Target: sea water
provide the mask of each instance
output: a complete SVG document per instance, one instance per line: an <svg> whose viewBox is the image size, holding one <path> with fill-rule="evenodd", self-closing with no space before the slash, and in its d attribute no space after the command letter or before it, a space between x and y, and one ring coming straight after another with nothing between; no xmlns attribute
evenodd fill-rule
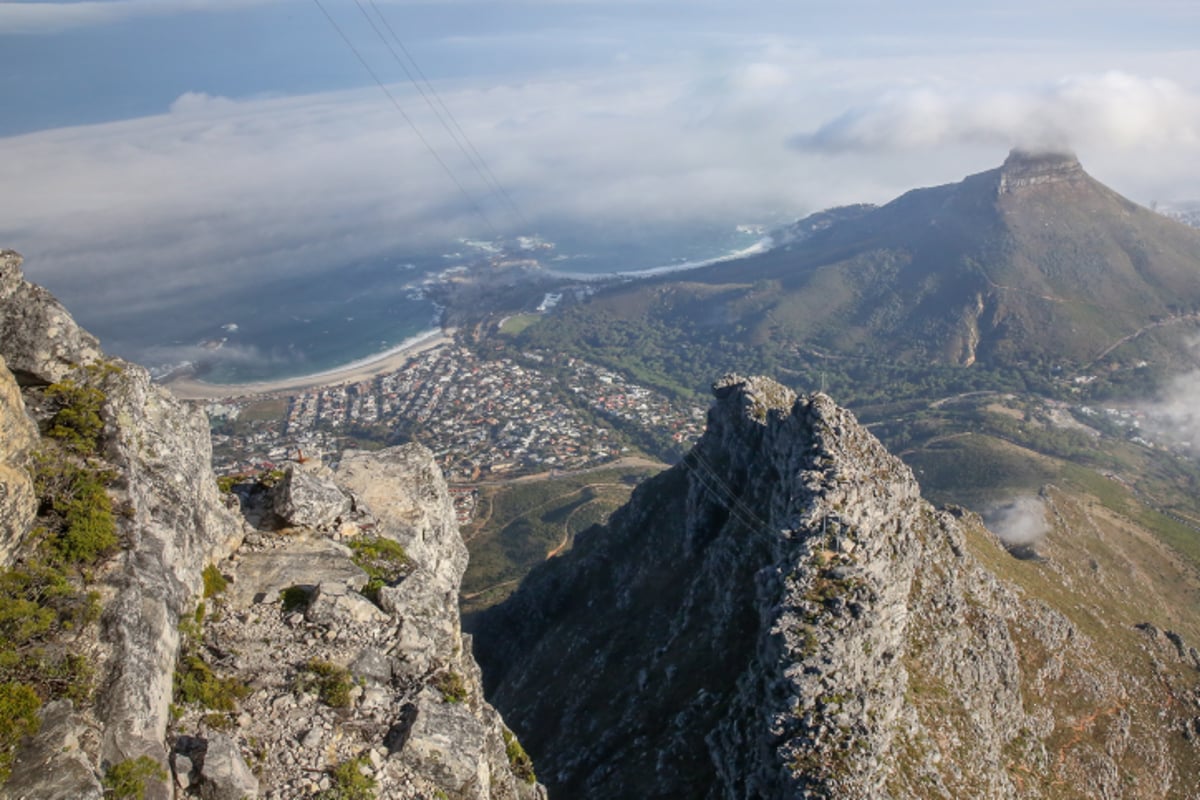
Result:
<svg viewBox="0 0 1200 800"><path fill-rule="evenodd" d="M392 350L436 330L440 311L427 295L428 285L453 270L468 269L500 254L520 258L536 258L542 267L556 274L591 278L684 268L761 245L766 231L761 225L683 225L668 229L658 225L641 230L582 229L577 226L547 226L536 235L503 241L467 240L452 241L435 251L386 253L377 257L336 264L300 280L280 280L260 285L235 287L218 302L147 317L144 325L123 328L115 351L144 363L161 376L183 368L208 382L222 384L276 380L324 372Z"/></svg>

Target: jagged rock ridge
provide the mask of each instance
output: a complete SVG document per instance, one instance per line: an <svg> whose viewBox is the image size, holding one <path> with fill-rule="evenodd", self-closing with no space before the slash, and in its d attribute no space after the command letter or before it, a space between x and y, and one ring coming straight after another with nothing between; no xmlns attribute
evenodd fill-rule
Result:
<svg viewBox="0 0 1200 800"><path fill-rule="evenodd" d="M534 571L515 596L477 621L477 650L491 698L526 742L552 794L581 798L666 797L718 798L1117 797L1198 796L1197 743L1184 735L1200 711L1195 656L1186 647L1173 656L1157 644L1132 673L1123 658L1105 653L1062 614L994 577L970 555L968 544L1000 550L973 514L936 511L922 500L912 475L843 409L821 394L800 398L766 378L720 380L706 434L682 463L644 484L607 525L580 536L574 550ZM1094 721L1119 707L1123 722ZM1164 696L1179 704L1160 721Z"/></svg>

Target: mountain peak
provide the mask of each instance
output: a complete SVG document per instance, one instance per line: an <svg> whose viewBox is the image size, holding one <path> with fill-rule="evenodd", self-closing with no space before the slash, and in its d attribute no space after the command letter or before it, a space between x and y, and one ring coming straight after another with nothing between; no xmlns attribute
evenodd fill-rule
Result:
<svg viewBox="0 0 1200 800"><path fill-rule="evenodd" d="M998 194L1010 193L1025 187L1050 183L1063 183L1076 181L1087 176L1075 155L1068 151L1038 151L1015 148L1010 152L1000 170Z"/></svg>

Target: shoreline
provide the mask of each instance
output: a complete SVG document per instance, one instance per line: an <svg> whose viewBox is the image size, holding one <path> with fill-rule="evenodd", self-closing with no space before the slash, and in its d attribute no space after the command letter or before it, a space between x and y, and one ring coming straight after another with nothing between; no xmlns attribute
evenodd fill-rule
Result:
<svg viewBox="0 0 1200 800"><path fill-rule="evenodd" d="M359 382L398 370L416 355L451 344L457 330L453 328L434 329L422 336L391 349L336 368L306 375L275 380L236 384L215 384L189 377L171 378L159 384L181 400L214 400L273 394Z"/></svg>

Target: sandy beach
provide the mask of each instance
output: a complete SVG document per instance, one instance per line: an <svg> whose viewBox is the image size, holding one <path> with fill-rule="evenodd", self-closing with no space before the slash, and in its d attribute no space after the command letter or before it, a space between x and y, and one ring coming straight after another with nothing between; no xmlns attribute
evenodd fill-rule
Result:
<svg viewBox="0 0 1200 800"><path fill-rule="evenodd" d="M396 349L343 367L310 375L271 381L236 384L213 384L187 377L168 380L162 384L178 398L186 400L210 400L301 391L317 387L356 383L399 370L415 355L453 343L455 329L447 328L436 334L405 347Z"/></svg>

